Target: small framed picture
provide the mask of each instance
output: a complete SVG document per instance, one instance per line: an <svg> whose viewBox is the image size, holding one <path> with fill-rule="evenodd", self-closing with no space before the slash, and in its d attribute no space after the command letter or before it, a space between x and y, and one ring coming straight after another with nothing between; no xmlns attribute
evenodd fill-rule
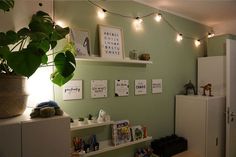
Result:
<svg viewBox="0 0 236 157"><path fill-rule="evenodd" d="M115 80L115 96L117 97L124 96L128 96L129 94L129 80Z"/></svg>
<svg viewBox="0 0 236 157"><path fill-rule="evenodd" d="M71 100L82 99L83 95L82 96L83 92L83 81L81 80L72 80L68 82L63 86L63 100Z"/></svg>
<svg viewBox="0 0 236 157"><path fill-rule="evenodd" d="M147 85L146 80L135 80L135 95L142 95L147 94Z"/></svg>
<svg viewBox="0 0 236 157"><path fill-rule="evenodd" d="M99 25L99 33L100 49L100 53L101 57L105 58L116 59L124 59L124 53L123 36L123 32L121 28L110 26Z"/></svg>
<svg viewBox="0 0 236 157"><path fill-rule="evenodd" d="M71 37L72 41L74 41L77 52L76 58L77 57L86 57L90 56L91 53L90 42L89 32L86 30L82 29L78 29L72 28L71 31Z"/></svg>
<svg viewBox="0 0 236 157"><path fill-rule="evenodd" d="M107 97L107 80L91 80L91 98L103 98Z"/></svg>

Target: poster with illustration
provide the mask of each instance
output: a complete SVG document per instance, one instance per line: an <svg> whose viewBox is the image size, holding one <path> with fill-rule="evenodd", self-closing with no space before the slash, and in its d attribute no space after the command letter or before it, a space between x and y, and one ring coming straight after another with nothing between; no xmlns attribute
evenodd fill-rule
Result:
<svg viewBox="0 0 236 157"><path fill-rule="evenodd" d="M115 80L115 95L116 97L123 96L128 96L129 94L129 80Z"/></svg>
<svg viewBox="0 0 236 157"><path fill-rule="evenodd" d="M107 80L91 80L91 98L102 98L107 97Z"/></svg>
<svg viewBox="0 0 236 157"><path fill-rule="evenodd" d="M63 86L63 100L69 100L82 99L82 92L83 94L82 87L82 80L72 80L68 82Z"/></svg>
<svg viewBox="0 0 236 157"><path fill-rule="evenodd" d="M135 80L135 95L143 95L147 93L147 89L146 80Z"/></svg>
<svg viewBox="0 0 236 157"><path fill-rule="evenodd" d="M90 56L91 53L90 44L89 32L86 30L81 29L77 29L73 28L72 30L71 28L71 39L74 41L77 52L76 58L77 57L85 57Z"/></svg>

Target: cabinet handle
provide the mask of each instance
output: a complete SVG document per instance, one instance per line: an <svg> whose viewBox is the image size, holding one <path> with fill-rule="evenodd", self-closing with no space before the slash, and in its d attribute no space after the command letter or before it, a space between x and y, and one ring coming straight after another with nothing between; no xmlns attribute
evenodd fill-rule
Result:
<svg viewBox="0 0 236 157"><path fill-rule="evenodd" d="M216 139L216 146L218 146L218 136Z"/></svg>

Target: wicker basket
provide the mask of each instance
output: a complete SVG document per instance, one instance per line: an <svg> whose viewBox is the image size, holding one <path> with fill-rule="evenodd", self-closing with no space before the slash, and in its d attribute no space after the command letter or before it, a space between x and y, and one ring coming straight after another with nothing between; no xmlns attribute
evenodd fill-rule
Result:
<svg viewBox="0 0 236 157"><path fill-rule="evenodd" d="M20 115L21 114L25 111L27 99L28 95L26 94L25 87L25 83L26 77L16 76L0 75L0 118L7 118Z"/></svg>

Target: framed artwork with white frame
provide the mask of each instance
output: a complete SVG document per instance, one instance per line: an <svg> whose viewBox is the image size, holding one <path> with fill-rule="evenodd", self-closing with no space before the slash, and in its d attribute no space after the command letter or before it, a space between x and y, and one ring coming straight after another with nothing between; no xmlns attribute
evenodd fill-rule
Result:
<svg viewBox="0 0 236 157"><path fill-rule="evenodd" d="M152 79L152 93L154 94L158 93L162 93L162 79Z"/></svg>
<svg viewBox="0 0 236 157"><path fill-rule="evenodd" d="M68 82L63 86L63 100L71 100L82 99L83 95L83 81L81 80L72 80Z"/></svg>
<svg viewBox="0 0 236 157"><path fill-rule="evenodd" d="M107 97L107 80L91 80L91 98L103 98Z"/></svg>
<svg viewBox="0 0 236 157"><path fill-rule="evenodd" d="M123 37L123 33L122 29L118 27L110 26L99 25L99 34L100 50L100 54L102 58L117 59L124 59L124 50Z"/></svg>
<svg viewBox="0 0 236 157"><path fill-rule="evenodd" d="M75 47L77 51L76 57L87 57L91 55L91 53L90 42L89 31L84 29L80 29L72 28L70 34L71 32L71 38L74 42L75 43Z"/></svg>
<svg viewBox="0 0 236 157"><path fill-rule="evenodd" d="M124 96L128 96L129 94L129 80L115 80L115 96L117 97Z"/></svg>
<svg viewBox="0 0 236 157"><path fill-rule="evenodd" d="M142 95L147 94L147 84L146 80L135 80L135 95Z"/></svg>

